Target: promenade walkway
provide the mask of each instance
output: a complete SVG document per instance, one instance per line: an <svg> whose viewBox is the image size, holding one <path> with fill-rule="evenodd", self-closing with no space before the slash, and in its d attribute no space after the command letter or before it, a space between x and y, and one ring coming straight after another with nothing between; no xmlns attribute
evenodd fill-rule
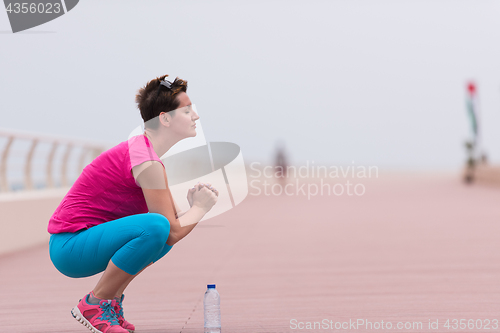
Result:
<svg viewBox="0 0 500 333"><path fill-rule="evenodd" d="M460 183L458 176L382 177L365 182L366 192L364 196L314 196L309 200L304 196L249 196L242 204L222 215L201 223L164 258L148 269L134 281L126 292L125 309L126 318L137 326L137 333L188 333L203 332L203 296L207 283L215 283L220 294L223 333L280 332L463 332L496 331L491 320L500 318L500 189L476 186L468 187ZM57 272L49 260L47 244L0 257L0 332L86 332L86 328L71 317L70 310L84 294L90 291L99 278L70 279ZM447 320L480 319L483 326L490 320L489 329L448 329L443 326ZM337 330L334 324L364 320L363 325ZM306 329L308 324L328 322L329 328ZM395 329L398 322L412 324L412 329ZM438 329L429 329L429 321L438 323ZM381 321L386 328L389 321L393 329L380 329Z"/></svg>

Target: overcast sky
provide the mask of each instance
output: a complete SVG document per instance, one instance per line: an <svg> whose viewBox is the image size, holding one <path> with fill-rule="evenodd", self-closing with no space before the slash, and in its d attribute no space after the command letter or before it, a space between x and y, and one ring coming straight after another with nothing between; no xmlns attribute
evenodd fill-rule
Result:
<svg viewBox="0 0 500 333"><path fill-rule="evenodd" d="M271 161L277 140L284 142L293 163L302 164L309 160L316 163L376 165L384 169L458 170L465 161L464 141L471 135L465 107L465 83L472 78L478 85L484 145L492 161L500 162L500 1L473 0L335 1L164 1L84 0L62 17L24 32L12 34L6 11L0 11L0 60L1 72L0 127L107 141L113 145L126 140L130 132L142 122L134 100L136 91L152 78L166 73L188 80L188 94L197 107L207 141L237 142L247 160Z"/></svg>

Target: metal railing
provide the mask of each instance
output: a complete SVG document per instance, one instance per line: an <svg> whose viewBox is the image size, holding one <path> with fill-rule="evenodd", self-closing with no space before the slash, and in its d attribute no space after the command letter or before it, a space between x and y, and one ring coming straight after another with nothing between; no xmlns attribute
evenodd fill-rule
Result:
<svg viewBox="0 0 500 333"><path fill-rule="evenodd" d="M30 190L37 188L45 188L66 187L73 183L69 176L71 171L78 176L86 165L100 154L112 145L105 143L94 142L90 140L81 140L59 136L55 136L5 129L0 128L0 192L10 192L17 189ZM45 181L35 184L33 175L37 171L42 171L42 177ZM22 181L15 183L15 178L9 176L9 172L14 172L21 173ZM39 159L42 163L34 164L35 154L38 152L43 154ZM76 169L70 171L69 167L71 160L76 160ZM60 165L60 171L56 172L55 167L57 161ZM16 143L23 143L17 149L13 149ZM41 146L48 148L48 152L43 153ZM58 159L57 152L62 149L62 155ZM69 158L77 152L77 158ZM55 172L59 177L54 177Z"/></svg>

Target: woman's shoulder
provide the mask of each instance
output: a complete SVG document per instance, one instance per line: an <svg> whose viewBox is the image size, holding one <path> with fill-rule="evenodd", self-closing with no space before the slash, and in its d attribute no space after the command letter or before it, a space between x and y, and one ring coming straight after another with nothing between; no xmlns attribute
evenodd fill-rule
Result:
<svg viewBox="0 0 500 333"><path fill-rule="evenodd" d="M149 149L153 150L153 146L150 140L144 135L138 135L131 137L126 141L129 148L132 149Z"/></svg>
<svg viewBox="0 0 500 333"><path fill-rule="evenodd" d="M130 138L127 142L128 147L129 158L130 156L131 167L133 167L143 163L146 161L155 161L159 162L163 165L162 161L157 155L150 140L146 136L142 135L138 135Z"/></svg>

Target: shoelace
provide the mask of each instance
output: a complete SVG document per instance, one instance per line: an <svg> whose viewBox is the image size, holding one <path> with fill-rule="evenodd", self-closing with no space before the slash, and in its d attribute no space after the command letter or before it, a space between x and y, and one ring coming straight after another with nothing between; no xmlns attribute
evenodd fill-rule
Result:
<svg viewBox="0 0 500 333"><path fill-rule="evenodd" d="M122 302L120 301L118 301L116 306L118 308L118 312L117 313L115 309L115 313L116 312L118 317L123 317L123 311Z"/></svg>
<svg viewBox="0 0 500 333"><path fill-rule="evenodd" d="M103 312L101 316L97 318L100 319L104 321L108 321L113 325L119 325L119 323L116 317L116 314L112 305L112 301L108 301L107 303L102 302L100 305L100 309L101 308Z"/></svg>

